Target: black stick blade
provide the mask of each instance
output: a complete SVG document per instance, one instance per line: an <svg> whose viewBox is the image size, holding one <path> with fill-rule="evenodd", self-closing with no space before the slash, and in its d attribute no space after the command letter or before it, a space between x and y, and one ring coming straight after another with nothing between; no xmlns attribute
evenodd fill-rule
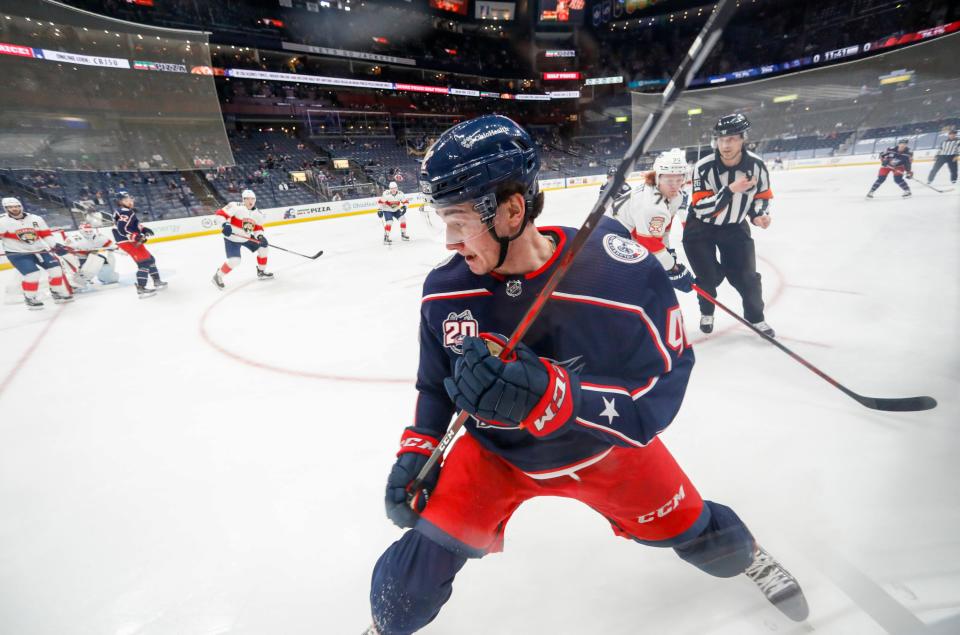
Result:
<svg viewBox="0 0 960 635"><path fill-rule="evenodd" d="M936 408L937 402L934 398L927 396L923 396L903 398L877 398L859 396L855 397L858 402L867 407L875 410L895 412L912 412L930 410Z"/></svg>
<svg viewBox="0 0 960 635"><path fill-rule="evenodd" d="M310 259L314 259L314 260L321 256L324 252L325 251L321 250L313 256L310 257Z"/></svg>

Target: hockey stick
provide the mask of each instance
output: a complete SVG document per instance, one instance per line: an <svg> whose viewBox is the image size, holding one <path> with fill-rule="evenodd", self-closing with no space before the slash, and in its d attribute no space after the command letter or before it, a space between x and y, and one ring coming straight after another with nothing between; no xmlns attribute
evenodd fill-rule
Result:
<svg viewBox="0 0 960 635"><path fill-rule="evenodd" d="M896 412L909 412L929 410L936 407L937 403L934 398L926 396L899 398L879 398L863 396L849 389L785 346L775 339L768 336L759 329L695 284L692 288L702 297L734 318L739 322L756 333L833 386L865 407L876 410Z"/></svg>
<svg viewBox="0 0 960 635"><path fill-rule="evenodd" d="M942 190L931 185L919 179L913 177L909 177L909 180L914 181L912 182L918 183L936 192L941 193L947 193L952 190Z"/></svg>
<svg viewBox="0 0 960 635"><path fill-rule="evenodd" d="M720 0L690 48L663 92L661 102L654 111L650 113L622 159L608 188L601 193L584 222L573 238L569 247L502 349L490 351L501 359L507 359L542 311L546 303L564 276L603 216L608 206L622 187L638 158L645 153L669 116L678 98L689 85L700 67L721 37L726 26L736 9L736 0ZM442 438L408 489L408 503L415 508L420 488L424 480L462 427L470 414L462 410Z"/></svg>
<svg viewBox="0 0 960 635"><path fill-rule="evenodd" d="M318 251L317 253L311 256L304 254L269 243L268 247L293 254L299 256L309 259L314 260L321 256L325 252L322 250ZM247 242L259 243L256 239L248 236Z"/></svg>

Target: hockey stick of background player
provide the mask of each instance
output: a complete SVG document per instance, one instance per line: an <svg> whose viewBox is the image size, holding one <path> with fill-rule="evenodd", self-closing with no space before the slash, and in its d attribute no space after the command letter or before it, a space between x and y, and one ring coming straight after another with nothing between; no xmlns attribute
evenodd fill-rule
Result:
<svg viewBox="0 0 960 635"><path fill-rule="evenodd" d="M583 224L572 239L569 247L519 323L503 348L490 351L503 359L507 358L537 318L555 289L566 274L575 258L603 216L608 206L621 189L638 158L645 153L670 114L676 101L687 87L722 35L723 31L736 9L736 0L720 0L690 48L663 92L661 103L651 112L635 137L616 170L613 180L596 201ZM408 489L408 501L413 507L423 481L462 427L469 415L462 410L442 438Z"/></svg>
<svg viewBox="0 0 960 635"><path fill-rule="evenodd" d="M321 256L325 252L322 250L318 251L316 254L311 256L287 249L276 245L272 243L268 243L268 247L293 254L299 256L309 259L314 260ZM251 237L246 240L249 242L257 243L260 242L256 239Z"/></svg>
<svg viewBox="0 0 960 635"><path fill-rule="evenodd" d="M899 398L884 398L866 397L852 391L788 348L775 339L768 336L694 283L693 289L703 298L730 315L814 373L865 407L883 411L908 412L928 410L935 408L938 404L934 398L926 396Z"/></svg>

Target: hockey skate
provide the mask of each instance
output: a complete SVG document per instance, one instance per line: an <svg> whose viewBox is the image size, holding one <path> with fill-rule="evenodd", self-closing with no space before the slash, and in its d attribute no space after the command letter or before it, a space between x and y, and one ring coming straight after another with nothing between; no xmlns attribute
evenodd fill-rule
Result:
<svg viewBox="0 0 960 635"><path fill-rule="evenodd" d="M156 294L156 289L150 288L143 286L136 286L138 298L141 299L152 297Z"/></svg>
<svg viewBox="0 0 960 635"><path fill-rule="evenodd" d="M25 296L24 299L25 304L28 310L43 310L44 306L43 302L35 298L31 298Z"/></svg>
<svg viewBox="0 0 960 635"><path fill-rule="evenodd" d="M223 290L225 286L222 275L220 270L218 269L214 276L212 278L213 283L218 289Z"/></svg>
<svg viewBox="0 0 960 635"><path fill-rule="evenodd" d="M410 239L409 235L405 233L401 234L401 239L404 241L409 241Z"/></svg>
<svg viewBox="0 0 960 635"><path fill-rule="evenodd" d="M388 246L392 245L392 241L389 235L385 235L383 240L383 244Z"/></svg>
<svg viewBox="0 0 960 635"><path fill-rule="evenodd" d="M765 321L761 321L756 323L752 323L752 325L765 335L768 337L773 338L776 336L775 331Z"/></svg>
<svg viewBox="0 0 960 635"><path fill-rule="evenodd" d="M266 271L262 269L257 269L257 278L262 281L267 280L274 280L274 274Z"/></svg>
<svg viewBox="0 0 960 635"><path fill-rule="evenodd" d="M155 291L159 291L163 290L168 287L168 283L164 281L159 280L155 280L154 283L154 289Z"/></svg>
<svg viewBox="0 0 960 635"><path fill-rule="evenodd" d="M64 304L70 302L74 300L74 296L71 294L63 294L53 290L51 290L51 295L55 304Z"/></svg>
<svg viewBox="0 0 960 635"><path fill-rule="evenodd" d="M763 549L757 545L754 556L754 561L749 565L744 574L753 581L764 595L775 607L792 620L797 622L804 621L809 616L809 609L803 591L795 578Z"/></svg>
<svg viewBox="0 0 960 635"><path fill-rule="evenodd" d="M902 194L902 198L908 198L912 197L912 191L907 191Z"/></svg>
<svg viewBox="0 0 960 635"><path fill-rule="evenodd" d="M866 194L866 198L870 199L874 198L874 194L873 189Z"/></svg>
<svg viewBox="0 0 960 635"><path fill-rule="evenodd" d="M707 334L712 333L714 326L714 315L701 315L699 327L702 332Z"/></svg>

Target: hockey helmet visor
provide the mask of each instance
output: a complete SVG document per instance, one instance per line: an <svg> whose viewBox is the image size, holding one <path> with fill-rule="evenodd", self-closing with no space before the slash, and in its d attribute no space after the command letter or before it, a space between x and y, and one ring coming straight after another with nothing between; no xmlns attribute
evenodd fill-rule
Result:
<svg viewBox="0 0 960 635"><path fill-rule="evenodd" d="M454 203L426 205L425 209L435 215L445 228L445 244L451 246L462 244L489 231L494 221L498 204L495 193L490 193L479 197L458 203Z"/></svg>

